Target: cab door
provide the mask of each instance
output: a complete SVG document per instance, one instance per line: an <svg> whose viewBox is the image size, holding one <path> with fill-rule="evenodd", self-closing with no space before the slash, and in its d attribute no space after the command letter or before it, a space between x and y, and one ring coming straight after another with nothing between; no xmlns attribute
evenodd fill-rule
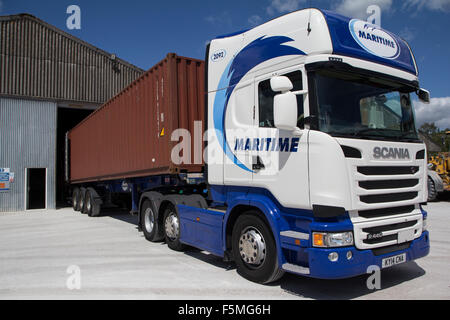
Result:
<svg viewBox="0 0 450 320"><path fill-rule="evenodd" d="M304 118L309 116L308 103L308 95L297 95L298 112L297 125L301 130L301 135L276 128L273 119L273 103L274 97L277 93L272 91L270 85L270 78L276 75L287 76L293 84L292 92L307 90L307 78L303 64L278 71L257 76L254 81L255 97L255 126L258 146L252 150L253 186L259 187L269 190L283 206L293 208L309 208L308 149L308 130L304 128Z"/></svg>
<svg viewBox="0 0 450 320"><path fill-rule="evenodd" d="M223 156L224 170L224 183L227 185L250 186L253 178L252 161L252 150L246 143L249 139L253 139L256 133L255 128L255 114L253 78L240 82L234 89L227 106L224 120L225 124L224 128L225 134L224 141L225 151Z"/></svg>

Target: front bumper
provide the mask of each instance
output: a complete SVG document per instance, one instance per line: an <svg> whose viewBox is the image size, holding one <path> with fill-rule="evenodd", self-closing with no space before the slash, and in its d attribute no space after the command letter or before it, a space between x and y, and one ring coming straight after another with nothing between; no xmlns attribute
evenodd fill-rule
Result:
<svg viewBox="0 0 450 320"><path fill-rule="evenodd" d="M404 253L406 253L406 261L411 261L428 255L430 249L429 236L428 231L424 231L420 237L412 241L409 248L380 255L375 255L372 250L359 250L354 247L334 248L330 249L314 248L309 248L305 249L309 262L309 272L308 276L315 278L328 279L339 279L352 277L367 273L368 267L375 265L381 268L382 264L382 259ZM337 252L340 258L335 262L331 262L327 256L332 252ZM348 251L352 251L352 258L347 260L346 255Z"/></svg>

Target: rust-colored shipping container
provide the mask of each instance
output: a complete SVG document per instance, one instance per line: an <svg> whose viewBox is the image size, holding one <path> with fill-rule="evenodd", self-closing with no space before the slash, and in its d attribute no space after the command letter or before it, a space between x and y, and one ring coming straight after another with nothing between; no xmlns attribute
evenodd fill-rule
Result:
<svg viewBox="0 0 450 320"><path fill-rule="evenodd" d="M163 60L153 67L69 132L70 150L70 179L72 183L107 180L183 172L201 172L203 165L203 159L192 152L190 164L176 164L171 161L172 148L180 142L171 140L171 134L175 129L184 128L191 132L191 150L194 150L194 143L202 149L203 143L198 142L201 137L194 138L194 121L201 121L200 136L204 128L204 61L182 57L170 53Z"/></svg>

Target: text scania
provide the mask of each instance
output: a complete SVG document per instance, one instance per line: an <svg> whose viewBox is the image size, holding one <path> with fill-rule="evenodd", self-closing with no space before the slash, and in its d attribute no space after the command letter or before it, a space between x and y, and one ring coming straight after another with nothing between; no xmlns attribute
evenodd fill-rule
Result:
<svg viewBox="0 0 450 320"><path fill-rule="evenodd" d="M293 152L298 152L299 140L301 138L237 138L236 141L234 150L253 151L260 151Z"/></svg>
<svg viewBox="0 0 450 320"><path fill-rule="evenodd" d="M362 38L370 40L388 46L392 48L396 48L395 43L382 37L371 34L360 30L359 33L359 38Z"/></svg>
<svg viewBox="0 0 450 320"><path fill-rule="evenodd" d="M410 159L410 155L408 149L400 148L375 147L373 151L373 157L376 159L382 158L385 159Z"/></svg>

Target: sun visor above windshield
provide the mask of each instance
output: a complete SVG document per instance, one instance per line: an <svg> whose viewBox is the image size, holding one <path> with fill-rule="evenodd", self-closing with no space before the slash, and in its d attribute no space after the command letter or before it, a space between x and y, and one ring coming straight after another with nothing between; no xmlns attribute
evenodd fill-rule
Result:
<svg viewBox="0 0 450 320"><path fill-rule="evenodd" d="M328 25L333 45L333 53L367 60L379 63L406 71L415 75L418 74L413 55L407 43L399 37L377 26L361 20L348 18L328 11L322 11L324 15Z"/></svg>

